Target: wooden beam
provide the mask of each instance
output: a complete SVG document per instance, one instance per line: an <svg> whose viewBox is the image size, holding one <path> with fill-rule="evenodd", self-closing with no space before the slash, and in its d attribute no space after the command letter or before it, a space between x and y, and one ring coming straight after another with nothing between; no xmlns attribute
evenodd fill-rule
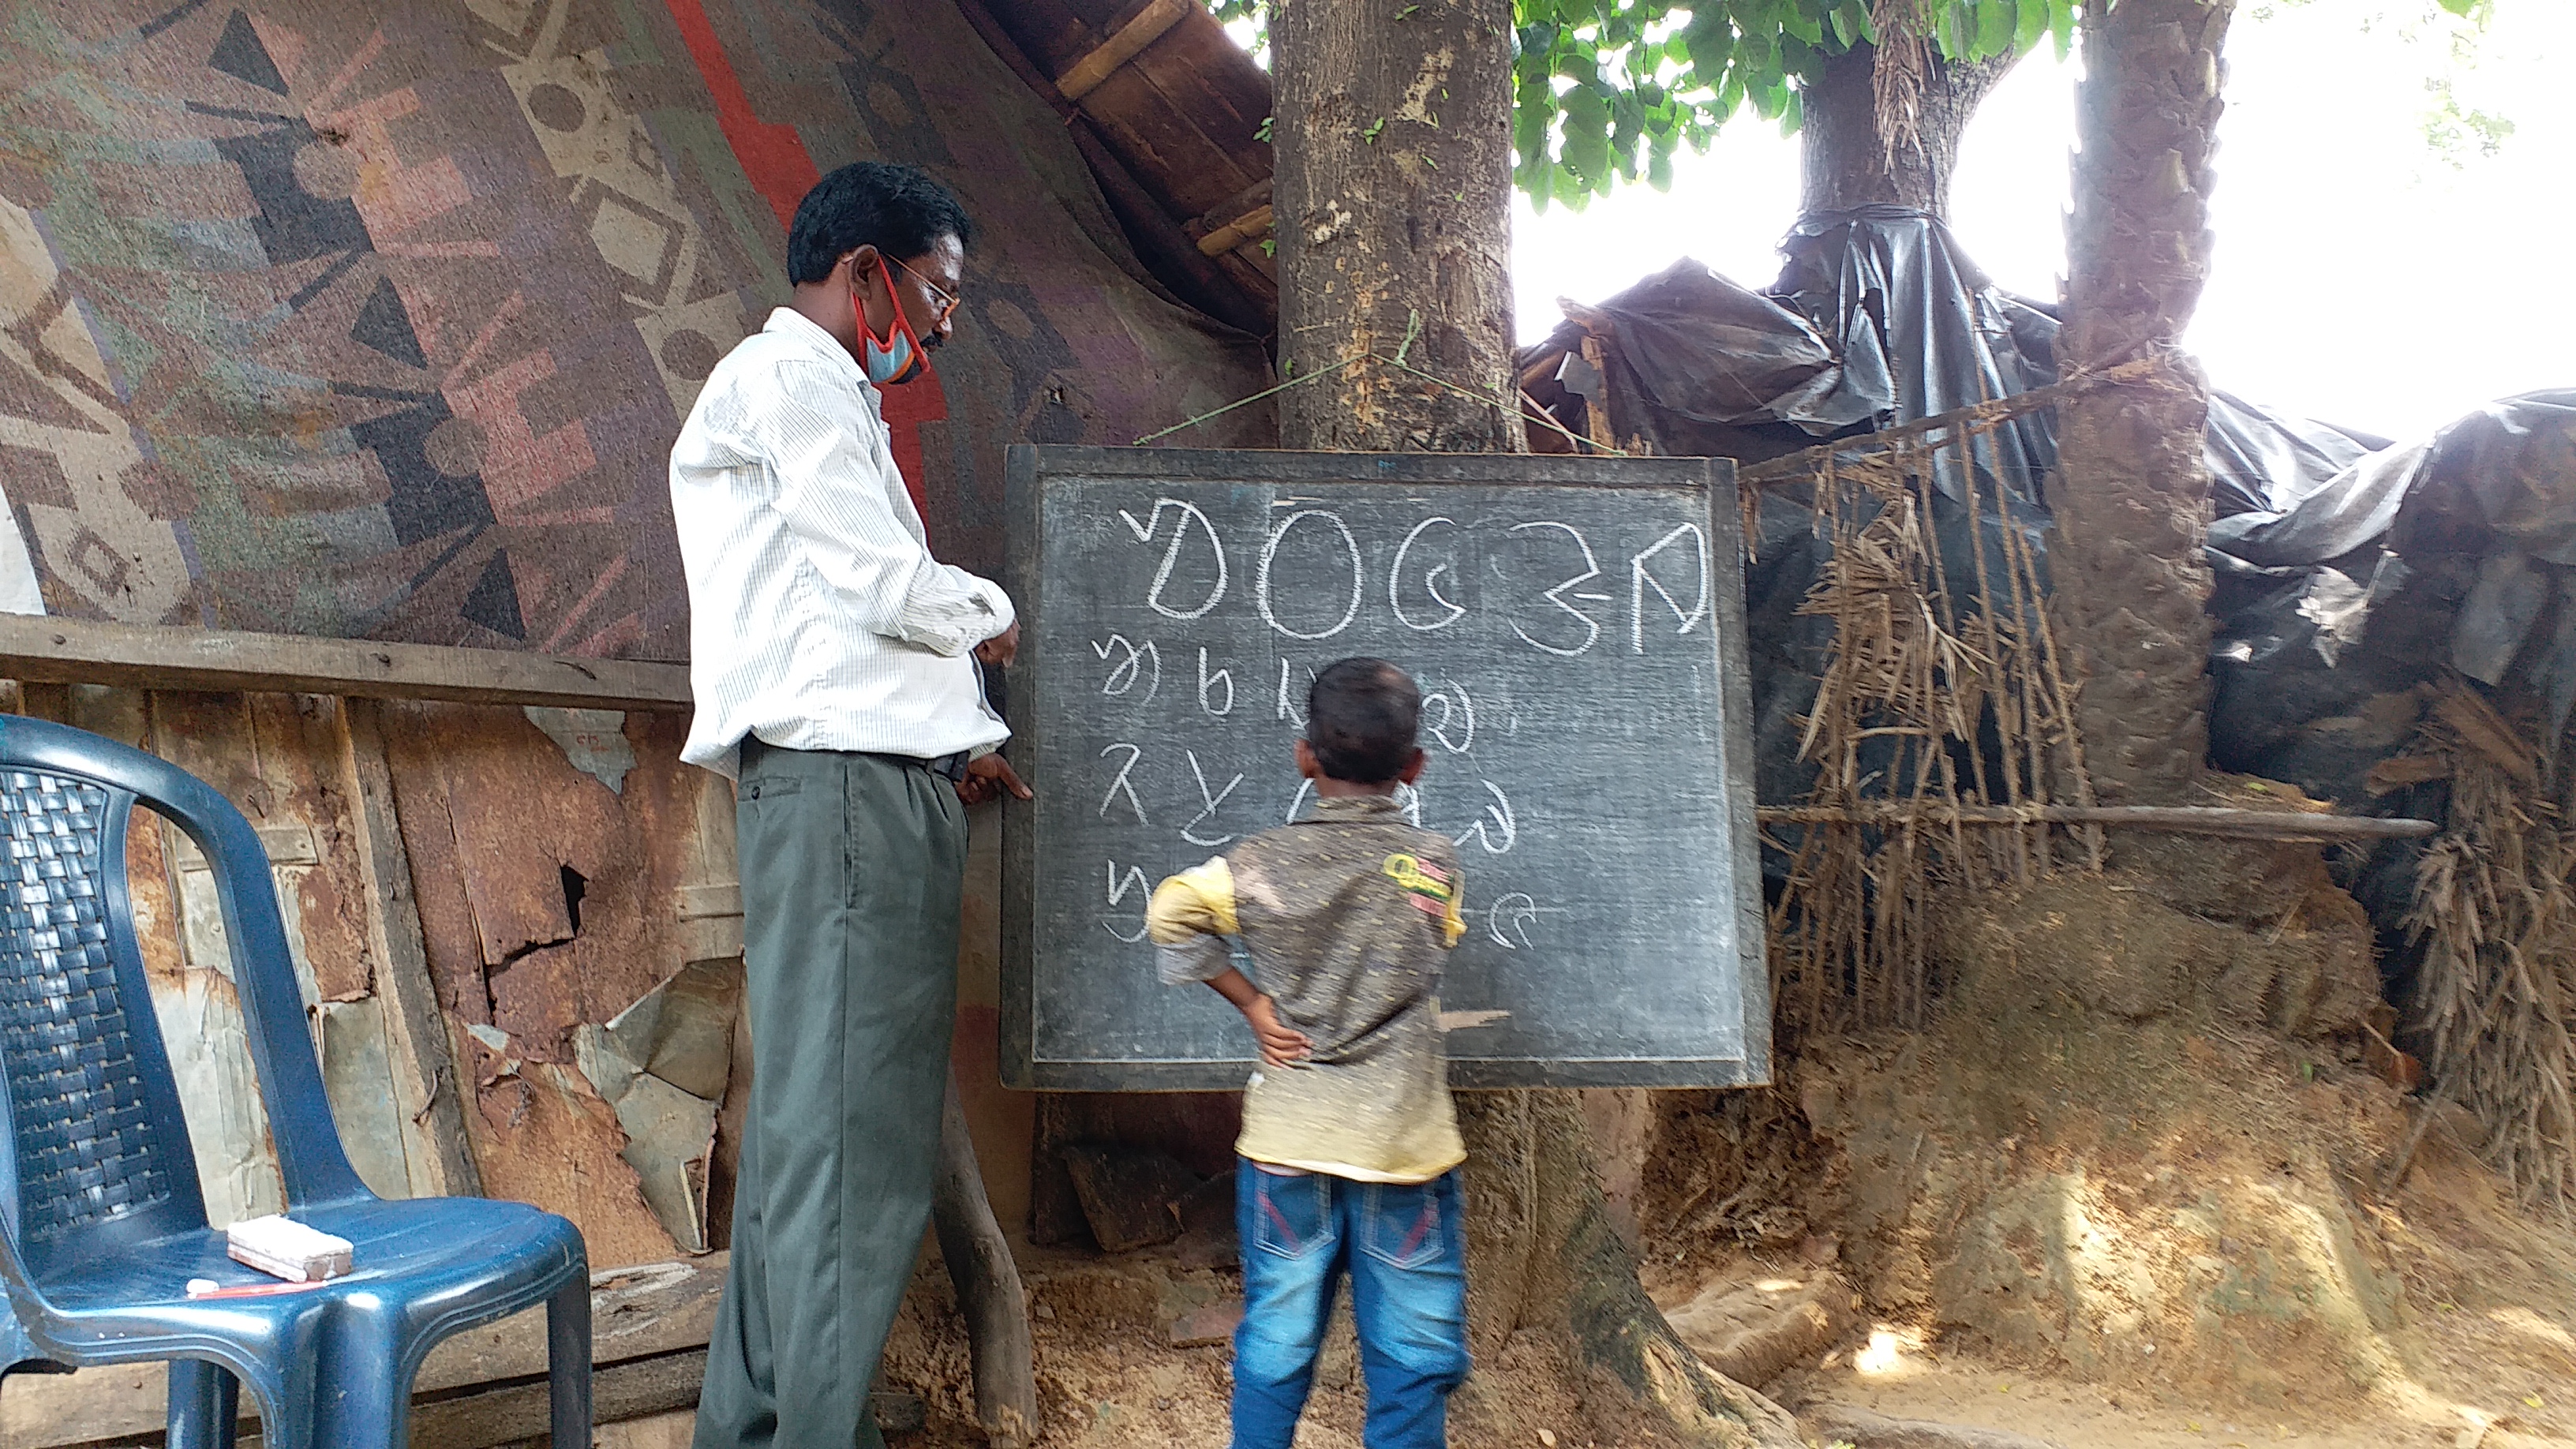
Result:
<svg viewBox="0 0 2576 1449"><path fill-rule="evenodd" d="M551 1400L546 1380L533 1380L414 1405L408 1442L412 1449L489 1449L537 1441L548 1432ZM602 1367L594 1371L592 1387L594 1423L607 1424L692 1407L697 1403L705 1371L706 1349L699 1348ZM254 1442L245 1434L241 1442L246 1446Z"/></svg>
<svg viewBox="0 0 2576 1449"><path fill-rule="evenodd" d="M105 684L163 690L304 692L358 698L410 698L489 704L635 710L688 710L692 703L686 665L561 657L519 652L304 636L129 625L37 616L0 615L0 675L28 682Z"/></svg>
<svg viewBox="0 0 2576 1449"><path fill-rule="evenodd" d="M409 1449L495 1449L541 1443L548 1429L550 1400L547 1382L540 1378L414 1406ZM609 1425L695 1407L700 1394L707 1355L703 1348L619 1364L594 1373L594 1423ZM870 1394L870 1410L882 1432L905 1433L921 1430L926 1422L926 1404L919 1396L903 1391L878 1390ZM259 1443L247 1434L239 1441L247 1449Z"/></svg>
<svg viewBox="0 0 2576 1449"><path fill-rule="evenodd" d="M1274 209L1266 203L1201 238L1198 243L1199 250L1205 255L1218 256L1266 236L1274 229Z"/></svg>
<svg viewBox="0 0 2576 1449"><path fill-rule="evenodd" d="M369 699L347 699L339 709L342 772L350 790L362 878L374 908L367 912L377 963L376 986L383 1008L411 1190L414 1196L481 1196L481 1179L469 1147L459 1072L455 1070L447 1026L428 964L410 864L397 819L395 796L385 755L379 702Z"/></svg>
<svg viewBox="0 0 2576 1449"><path fill-rule="evenodd" d="M2208 836L2293 841L2333 841L2427 837L2440 831L2437 822L2400 818L2352 817L2288 811L2258 811L2220 807L2091 807L2057 806L1958 808L1929 803L1918 806L1889 800L1855 807L1763 807L1757 813L1762 824L1851 824L1887 828L1909 824L1938 829L1955 824L1978 827L2078 824Z"/></svg>
<svg viewBox="0 0 2576 1449"><path fill-rule="evenodd" d="M695 1401L698 1377L730 1256L722 1251L703 1258L593 1273L593 1351L600 1419L634 1417ZM84 1370L68 1375L13 1375L0 1392L0 1445L10 1449L48 1449L128 1441L161 1432L166 1422L165 1367L154 1363ZM545 1314L540 1307L453 1337L433 1348L414 1383L416 1398L536 1379L536 1428L516 1436L523 1439L544 1429L542 1380L547 1368ZM637 1408L609 1397L618 1365L688 1358L687 1399ZM425 1403L415 1413L414 1445L458 1441L425 1437L426 1426L437 1421L437 1411Z"/></svg>
<svg viewBox="0 0 2576 1449"><path fill-rule="evenodd" d="M1189 11L1192 0L1150 0L1143 10L1109 37L1107 41L1078 60L1054 81L1057 89L1068 101L1076 101L1102 83L1116 70L1181 21Z"/></svg>

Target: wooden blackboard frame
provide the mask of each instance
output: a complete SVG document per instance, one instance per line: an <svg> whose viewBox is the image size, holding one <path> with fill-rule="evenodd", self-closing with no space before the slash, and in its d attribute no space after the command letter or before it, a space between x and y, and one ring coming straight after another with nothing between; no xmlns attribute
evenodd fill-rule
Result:
<svg viewBox="0 0 2576 1449"><path fill-rule="evenodd" d="M1605 1087L1701 1088L1761 1085L1769 1082L1771 1008L1757 828L1751 692L1743 596L1743 534L1733 460L1505 455L1312 453L1277 451L1013 445L1006 460L1007 587L1023 618L1018 660L1010 672L1014 685L1037 676L1047 646L1041 581L1049 542L1042 530L1043 487L1049 477L1300 486L1381 483L1412 488L1527 485L1700 492L1706 502L1723 718L1719 746L1728 805L1727 840L1733 867L1742 1056L1683 1060L1451 1061L1451 1083L1461 1089ZM1119 1063L1038 1060L1035 1056L1035 805L1009 800L1004 813L1000 972L1000 1068L1004 1086L1028 1091L1203 1091L1240 1089L1247 1065L1233 1062ZM1010 711L1021 759L1034 759L1043 749L1043 710L1021 706Z"/></svg>

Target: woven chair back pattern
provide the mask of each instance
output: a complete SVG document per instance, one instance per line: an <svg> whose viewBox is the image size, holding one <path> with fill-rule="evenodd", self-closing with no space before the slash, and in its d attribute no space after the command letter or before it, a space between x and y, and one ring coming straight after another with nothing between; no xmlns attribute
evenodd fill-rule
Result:
<svg viewBox="0 0 2576 1449"><path fill-rule="evenodd" d="M5 850L5 881L0 892L0 1062L4 1060L15 1152L21 1241L43 1243L168 1202L173 1196L170 1153L151 1109L136 1036L155 1030L149 1001L130 1003L147 1018L132 1020L116 966L108 869L123 853L109 848L107 831L126 816L99 785L46 773L12 769L0 777L0 850Z"/></svg>

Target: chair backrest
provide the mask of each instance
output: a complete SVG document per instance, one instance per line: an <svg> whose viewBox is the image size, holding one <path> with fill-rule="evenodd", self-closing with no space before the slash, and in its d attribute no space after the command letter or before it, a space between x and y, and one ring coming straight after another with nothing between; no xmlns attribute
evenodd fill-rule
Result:
<svg viewBox="0 0 2576 1449"><path fill-rule="evenodd" d="M25 1285L130 1241L206 1224L194 1158L135 935L124 848L133 805L143 803L190 834L212 866L254 1064L291 1206L364 1197L332 1124L264 851L247 819L217 792L163 760L84 731L21 717L0 716L0 1062L8 1129L0 1135L0 1240L10 1275Z"/></svg>

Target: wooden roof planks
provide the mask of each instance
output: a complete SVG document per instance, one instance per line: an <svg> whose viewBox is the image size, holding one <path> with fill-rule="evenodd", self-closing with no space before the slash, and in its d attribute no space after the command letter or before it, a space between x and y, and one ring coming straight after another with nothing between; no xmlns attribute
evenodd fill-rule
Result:
<svg viewBox="0 0 2576 1449"><path fill-rule="evenodd" d="M963 14L1032 88L1060 109L1148 267L1182 299L1239 328L1266 333L1276 325L1276 272L1263 245L1270 235L1271 146L1261 137L1273 103L1269 79L1198 0L955 0ZM1152 215L1134 215L1136 201L1150 204Z"/></svg>

